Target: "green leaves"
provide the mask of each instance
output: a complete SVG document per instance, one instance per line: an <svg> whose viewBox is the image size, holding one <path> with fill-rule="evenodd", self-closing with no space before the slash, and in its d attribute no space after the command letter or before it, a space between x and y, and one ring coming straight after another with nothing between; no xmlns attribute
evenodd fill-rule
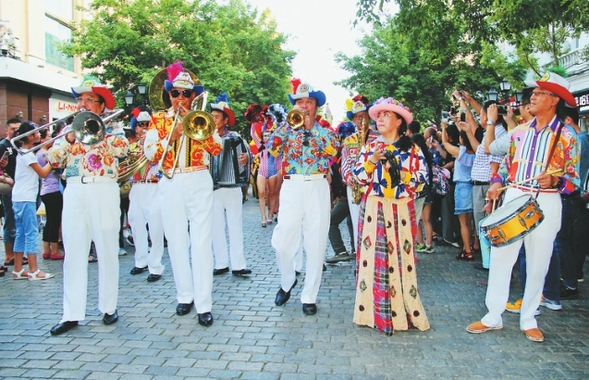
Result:
<svg viewBox="0 0 589 380"><path fill-rule="evenodd" d="M267 104L273 102L285 101L291 72L290 63L296 53L283 50L284 36L276 31L276 26L266 13L259 13L241 0L231 0L221 5L212 0L197 1L175 0L94 0L88 9L95 17L89 21L83 21L76 26L72 42L62 48L67 53L80 56L84 67L97 73L102 81L111 85L119 100L119 107L123 104L122 98L129 88L141 82L148 83L159 70L178 60L184 61L184 67L195 73L210 93L210 101L223 91L228 93L231 106L234 110L241 128L246 128L242 114L250 103Z"/></svg>

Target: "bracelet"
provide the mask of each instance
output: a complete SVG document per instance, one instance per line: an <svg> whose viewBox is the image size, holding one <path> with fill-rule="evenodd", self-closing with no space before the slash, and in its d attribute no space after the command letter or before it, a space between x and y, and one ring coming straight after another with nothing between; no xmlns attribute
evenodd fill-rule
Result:
<svg viewBox="0 0 589 380"><path fill-rule="evenodd" d="M370 159L369 159L367 160L370 164L375 165L379 164L377 163L372 162Z"/></svg>

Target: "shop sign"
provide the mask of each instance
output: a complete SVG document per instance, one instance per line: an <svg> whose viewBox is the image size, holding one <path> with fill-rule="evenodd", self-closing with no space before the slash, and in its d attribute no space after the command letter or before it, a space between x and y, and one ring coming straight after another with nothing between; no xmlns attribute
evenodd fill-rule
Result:
<svg viewBox="0 0 589 380"><path fill-rule="evenodd" d="M575 94L575 98L577 103L578 110L580 115L589 114L589 90L583 90L585 91Z"/></svg>

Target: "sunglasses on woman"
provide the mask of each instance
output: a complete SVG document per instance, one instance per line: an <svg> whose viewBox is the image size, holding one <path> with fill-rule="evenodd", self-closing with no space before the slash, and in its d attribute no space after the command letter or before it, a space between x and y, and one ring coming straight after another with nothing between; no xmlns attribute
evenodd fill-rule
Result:
<svg viewBox="0 0 589 380"><path fill-rule="evenodd" d="M191 90L184 90L180 91L174 89L170 91L171 96L174 98L176 98L181 94L184 96L182 97L188 98L192 95L193 91Z"/></svg>

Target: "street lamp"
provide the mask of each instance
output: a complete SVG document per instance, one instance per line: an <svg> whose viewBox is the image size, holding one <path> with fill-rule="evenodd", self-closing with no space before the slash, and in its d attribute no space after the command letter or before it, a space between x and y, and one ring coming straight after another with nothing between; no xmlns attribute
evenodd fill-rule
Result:
<svg viewBox="0 0 589 380"><path fill-rule="evenodd" d="M139 83L134 87L128 90L124 97L125 104L130 107L136 105L141 105L145 106L147 103L147 92L148 88L147 84L143 83ZM138 104L134 104L137 102Z"/></svg>
<svg viewBox="0 0 589 380"><path fill-rule="evenodd" d="M498 95L497 91L494 88L490 88L489 92L488 93L488 100L493 101L497 101Z"/></svg>

